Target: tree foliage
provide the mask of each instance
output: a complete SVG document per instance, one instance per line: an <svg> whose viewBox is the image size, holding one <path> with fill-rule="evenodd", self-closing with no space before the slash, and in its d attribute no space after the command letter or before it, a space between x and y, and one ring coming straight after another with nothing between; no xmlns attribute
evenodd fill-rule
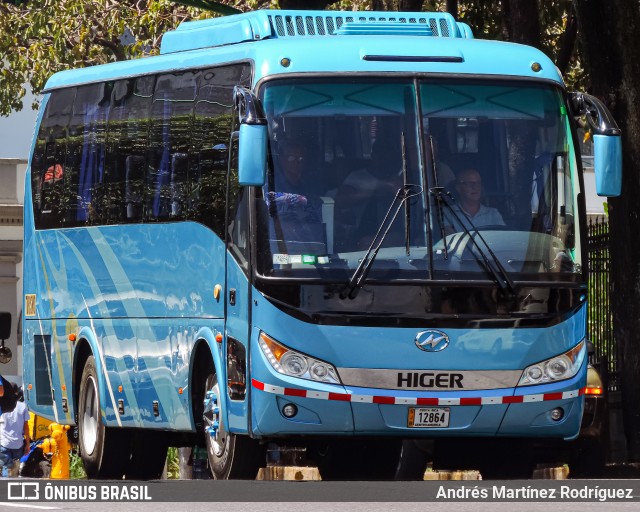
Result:
<svg viewBox="0 0 640 512"><path fill-rule="evenodd" d="M38 94L49 77L57 71L88 66L158 53L163 32L176 27L182 21L217 16L216 12L191 7L200 4L208 4L215 10L217 4L242 11L260 8L372 10L419 11L444 11L448 8L456 11L455 15L473 28L476 37L511 40L517 40L522 31L510 21L513 12L522 10L522 5L528 5L531 12L539 12L533 30L539 32L540 45L554 60L561 51L560 45L571 10L571 0L540 0L524 3L514 0L224 0L217 2L210 0L184 0L189 6L167 0L130 1L114 0L31 0L17 4L0 3L0 116L22 109L26 83L34 94ZM578 60L574 57L568 71L569 83L582 80L584 74ZM531 15L525 12L524 21L531 21ZM218 9L220 13L228 14L230 10Z"/></svg>
<svg viewBox="0 0 640 512"><path fill-rule="evenodd" d="M158 53L163 32L176 27L182 21L216 16L213 12L190 7L165 0L140 0L136 2L116 0L30 0L20 5L0 3L0 115L7 115L22 108L22 99L26 92L23 85L28 84L34 94L39 94L49 76L60 70L83 67ZM276 4L267 0L231 0L224 3L243 11Z"/></svg>
<svg viewBox="0 0 640 512"><path fill-rule="evenodd" d="M563 72L568 86L592 91L610 105L624 132L624 196L611 202L614 298L616 313L616 337L621 344L620 360L624 363L623 388L630 397L640 394L640 357L635 338L640 330L640 266L640 249L629 243L640 229L640 220L634 200L640 193L640 106L637 84L640 80L640 60L637 55L637 28L640 24L640 11L637 0L479 0L222 0L221 4L243 11L259 8L307 9L452 11L455 17L471 26L476 37L522 42L538 46L554 60ZM186 20L216 16L216 13L164 0L29 0L0 3L0 116L21 109L26 85L36 94L40 92L49 76L60 70L89 66L158 53L163 33ZM632 443L632 456L640 461L640 410L627 398L625 413L628 434ZM201 2L215 4L212 0L194 0L188 3Z"/></svg>
<svg viewBox="0 0 640 512"><path fill-rule="evenodd" d="M623 180L621 197L609 199L612 288L611 292L614 321L614 334L618 351L617 356L625 431L627 438L630 459L635 462L640 461L640 409L637 404L640 393L640 351L638 347L638 335L640 326L640 246L633 242L640 228L637 197L640 192L640 104L637 85L640 80L640 49L637 43L637 30L640 25L640 10L637 0L612 0L607 2L583 0L576 0L582 45L585 50L585 64L591 75L591 92L607 103L622 130Z"/></svg>

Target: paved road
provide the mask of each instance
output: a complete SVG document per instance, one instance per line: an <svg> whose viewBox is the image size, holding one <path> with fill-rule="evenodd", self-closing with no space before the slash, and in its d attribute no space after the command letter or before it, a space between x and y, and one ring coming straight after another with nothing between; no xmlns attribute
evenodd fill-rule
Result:
<svg viewBox="0 0 640 512"><path fill-rule="evenodd" d="M368 502L356 503L331 502L323 503L283 503L239 502L223 503L165 503L141 504L83 503L29 504L0 504L0 512L57 510L99 512L112 512L116 510L125 510L133 512L173 512L185 510L192 512L243 512L251 510L258 512L423 512L427 511L432 512L492 512L548 512L551 506L547 503L381 503L372 503ZM640 504L636 503L552 503L551 510L555 512L579 512L604 511L620 512L629 511L637 512Z"/></svg>
<svg viewBox="0 0 640 512"><path fill-rule="evenodd" d="M155 482L116 482L80 481L64 482L18 479L9 481L0 479L0 511L20 509L27 510L65 510L99 512L110 512L114 510L161 512L197 511L234 512L252 510L259 512L317 512L338 511L370 512L381 511L390 512L437 511L456 512L549 511L573 511L588 512L593 510L640 511L640 479L617 480L534 481L530 480L512 481L404 482L271 482L249 481L216 482L210 481ZM142 503L138 502L89 502L17 501L15 490L29 489L41 498L58 491L83 488L86 496L87 489L92 488L95 496L104 496L104 490L120 491L124 485L130 489L144 489L143 495L159 501ZM617 492L622 491L626 498L626 488L634 499L623 502L591 502L552 501L524 502L506 501L494 492L497 487L528 493L537 492L535 496L544 497L542 493L555 489L557 499L562 489L591 492L595 490ZM471 489L487 493L487 501L433 501L443 492L459 491ZM5 496L11 496L14 500L1 502ZM191 499L208 499L202 502L190 502ZM228 501L236 498L255 501ZM159 500L182 500L178 502L168 502ZM68 499L69 494L65 494L63 499ZM324 498L332 501L320 502Z"/></svg>

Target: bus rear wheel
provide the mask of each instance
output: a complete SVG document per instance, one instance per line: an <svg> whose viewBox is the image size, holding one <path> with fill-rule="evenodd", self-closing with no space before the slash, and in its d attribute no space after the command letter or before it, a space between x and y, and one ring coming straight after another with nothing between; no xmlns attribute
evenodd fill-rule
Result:
<svg viewBox="0 0 640 512"><path fill-rule="evenodd" d="M88 478L121 479L124 473L124 469L129 457L129 437L126 431L106 427L102 420L98 382L95 360L93 356L89 356L85 364L80 384L78 411L79 443L80 453Z"/></svg>
<svg viewBox="0 0 640 512"><path fill-rule="evenodd" d="M167 459L168 448L166 438L163 432L148 430L142 430L132 433L131 458L126 470L126 478L133 480L147 480L160 479L164 471Z"/></svg>
<svg viewBox="0 0 640 512"><path fill-rule="evenodd" d="M246 436L237 435L228 431L224 422L223 416L220 412L220 389L216 373L211 373L207 378L205 384L206 393L203 419L205 442L210 467L213 478L218 480L235 479L255 479L260 465L264 460L264 451L258 442Z"/></svg>

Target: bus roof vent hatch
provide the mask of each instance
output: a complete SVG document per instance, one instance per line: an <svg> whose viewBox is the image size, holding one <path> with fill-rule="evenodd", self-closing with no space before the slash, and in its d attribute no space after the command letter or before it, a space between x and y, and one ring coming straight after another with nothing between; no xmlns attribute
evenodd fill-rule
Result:
<svg viewBox="0 0 640 512"><path fill-rule="evenodd" d="M277 37L323 36L328 35L349 35L353 34L364 35L422 35L426 36L472 38L472 33L468 26L462 23L457 23L450 13L384 12L373 11L369 12L291 11L274 11L268 11L269 21Z"/></svg>
<svg viewBox="0 0 640 512"><path fill-rule="evenodd" d="M160 53L165 54L200 49L224 46L266 39L318 36L366 35L402 35L465 38L470 39L474 37L467 24L456 22L450 13L390 12L290 11L285 10L260 10L241 14L187 22L182 23L177 29L163 35Z"/></svg>

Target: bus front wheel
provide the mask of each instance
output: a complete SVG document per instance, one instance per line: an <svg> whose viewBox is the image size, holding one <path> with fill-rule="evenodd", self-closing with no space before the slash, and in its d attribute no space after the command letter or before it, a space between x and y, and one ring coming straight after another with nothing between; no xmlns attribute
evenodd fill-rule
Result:
<svg viewBox="0 0 640 512"><path fill-rule="evenodd" d="M120 479L124 473L124 467L128 459L129 440L125 431L109 428L104 425L101 413L97 373L94 356L89 356L85 364L80 384L78 411L79 441L80 453L88 478L107 478Z"/></svg>
<svg viewBox="0 0 640 512"><path fill-rule="evenodd" d="M264 460L264 451L258 442L246 436L237 435L228 431L221 413L220 400L220 388L216 374L210 374L206 380L206 392L203 419L205 442L212 475L214 479L255 479L260 465Z"/></svg>

